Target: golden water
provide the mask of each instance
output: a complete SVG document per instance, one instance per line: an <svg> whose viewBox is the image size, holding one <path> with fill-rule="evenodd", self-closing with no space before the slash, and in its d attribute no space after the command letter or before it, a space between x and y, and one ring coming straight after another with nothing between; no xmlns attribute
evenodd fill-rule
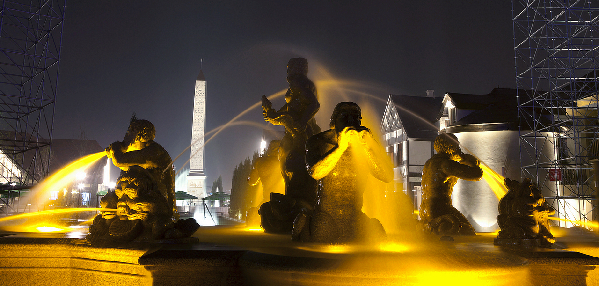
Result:
<svg viewBox="0 0 599 286"><path fill-rule="evenodd" d="M41 211L29 213L24 213L0 218L0 228L6 231L19 232L71 232L74 226L68 226L61 222L60 219L64 215L68 215L85 212L93 212L91 218L78 225L85 225L90 223L95 215L95 212L100 211L116 211L116 209L92 208L67 208L63 209L58 209ZM18 221L18 225L7 223L13 221Z"/></svg>
<svg viewBox="0 0 599 286"><path fill-rule="evenodd" d="M103 151L85 156L71 163L55 173L34 187L30 193L31 195L26 199L28 203L45 204L50 197L51 192L63 191L66 186L75 180L77 172L85 170L97 161L107 155L104 151Z"/></svg>
<svg viewBox="0 0 599 286"><path fill-rule="evenodd" d="M554 217L548 217L548 219L572 223L573 224L579 225L583 227L596 229L599 228L599 222L595 221L575 220L570 220L562 218Z"/></svg>
<svg viewBox="0 0 599 286"><path fill-rule="evenodd" d="M487 183L494 193L499 200L507 193L507 189L504 184L504 177L498 174L486 165L481 163L480 166L483 171L483 180Z"/></svg>

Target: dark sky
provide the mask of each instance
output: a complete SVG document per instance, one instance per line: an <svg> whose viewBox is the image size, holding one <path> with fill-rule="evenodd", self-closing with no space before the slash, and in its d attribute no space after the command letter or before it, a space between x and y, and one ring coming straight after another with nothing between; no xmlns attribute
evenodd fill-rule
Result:
<svg viewBox="0 0 599 286"><path fill-rule="evenodd" d="M67 4L60 69L59 91L56 103L54 138L84 138L97 140L103 147L123 138L133 111L141 118L153 121L157 131L156 139L174 158L190 144L195 79L200 71L200 61L207 81L207 132L225 123L260 100L262 94L269 95L286 88L286 62L293 57L306 57L310 66L309 76L316 84L322 106L316 118L324 130L336 102L352 100L377 113L369 127L378 128L388 94L424 95L426 90L435 90L436 96L450 92L486 94L496 87L515 87L511 14L511 1L364 1L360 4L348 4L353 1L105 1L70 0ZM227 128L205 146L205 165L208 186L221 174L225 189L230 189L233 168L258 149L262 131L258 125L245 124ZM266 126L259 107L240 119ZM178 170L189 157L188 153L174 163ZM275 108L282 106L283 98L272 101Z"/></svg>

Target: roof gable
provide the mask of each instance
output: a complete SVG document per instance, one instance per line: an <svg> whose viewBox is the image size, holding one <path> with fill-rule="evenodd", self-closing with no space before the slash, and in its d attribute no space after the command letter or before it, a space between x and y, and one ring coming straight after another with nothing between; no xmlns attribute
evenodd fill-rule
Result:
<svg viewBox="0 0 599 286"><path fill-rule="evenodd" d="M441 116L443 111L442 107L443 97L429 97L405 95L390 95L388 103L388 109L391 104L397 115L398 120L408 137L408 138L427 139L432 139L436 137L438 133L438 131L436 123Z"/></svg>

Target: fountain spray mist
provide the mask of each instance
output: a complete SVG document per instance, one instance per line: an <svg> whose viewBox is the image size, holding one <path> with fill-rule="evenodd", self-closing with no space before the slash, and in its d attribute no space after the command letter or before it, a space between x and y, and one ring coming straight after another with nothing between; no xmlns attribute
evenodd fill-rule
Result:
<svg viewBox="0 0 599 286"><path fill-rule="evenodd" d="M63 191L66 185L70 183L75 179L77 171L85 170L97 161L106 156L106 152L102 151L97 153L88 155L77 160L64 167L34 187L28 196L25 198L25 202L33 205L44 204L49 200L51 192Z"/></svg>
<svg viewBox="0 0 599 286"><path fill-rule="evenodd" d="M204 144L199 150L203 150L204 146L216 136L225 129L230 126L237 125L233 123L235 123L238 119L252 110L255 109L262 104L262 101L260 100L245 110L243 111L226 123L208 132L202 137L199 140L209 134L214 133ZM271 100L281 96L285 94L286 90L285 89L278 92L268 96L268 99ZM171 162L170 166L184 153L191 148L191 146L198 141L194 141L186 148ZM190 159L185 162L182 167L186 165L189 161L195 154L195 153L190 156ZM256 124L253 121L252 124ZM168 168L164 170L165 172ZM246 121L246 123L250 121ZM181 170L180 168L178 172ZM262 125L259 126L263 127Z"/></svg>

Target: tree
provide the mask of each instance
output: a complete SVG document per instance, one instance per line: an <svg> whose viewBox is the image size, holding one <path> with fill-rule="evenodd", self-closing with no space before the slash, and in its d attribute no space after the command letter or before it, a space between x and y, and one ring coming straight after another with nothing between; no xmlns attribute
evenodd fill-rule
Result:
<svg viewBox="0 0 599 286"><path fill-rule="evenodd" d="M238 217L245 219L246 212L252 206L254 199L257 187L248 185L248 180L256 158L258 159L259 153L255 152L251 161L248 157L236 167L233 172L231 193L230 200L230 215L234 217ZM221 180L221 187L222 185L222 178Z"/></svg>
<svg viewBox="0 0 599 286"><path fill-rule="evenodd" d="M215 194L219 189L221 192L223 191L222 176L219 176L218 179L213 182L212 187L212 194Z"/></svg>

